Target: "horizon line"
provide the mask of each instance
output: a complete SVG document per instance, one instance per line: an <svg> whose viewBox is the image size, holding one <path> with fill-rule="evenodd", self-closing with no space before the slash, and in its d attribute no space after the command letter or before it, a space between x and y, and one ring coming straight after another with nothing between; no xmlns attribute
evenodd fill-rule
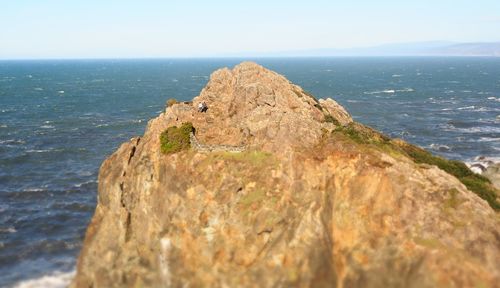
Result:
<svg viewBox="0 0 500 288"><path fill-rule="evenodd" d="M121 57L73 57L51 58L0 58L0 61L4 62L13 61L67 61L98 60L201 60L224 59L284 59L288 58L303 59L317 58L315 59L328 58L500 58L500 56L492 55L330 55L332 56L324 55L314 55L296 56L292 55L276 56L269 56L264 55L260 56L163 56L157 57L153 56L149 57L150 56L141 57L143 56Z"/></svg>

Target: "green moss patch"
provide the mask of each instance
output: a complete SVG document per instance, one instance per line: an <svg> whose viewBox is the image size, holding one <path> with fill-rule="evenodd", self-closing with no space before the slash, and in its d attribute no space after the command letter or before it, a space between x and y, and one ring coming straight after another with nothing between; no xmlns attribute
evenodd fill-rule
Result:
<svg viewBox="0 0 500 288"><path fill-rule="evenodd" d="M340 122L334 117L331 115L330 114L326 114L324 117L324 122L331 123L332 123L337 126L341 126Z"/></svg>
<svg viewBox="0 0 500 288"><path fill-rule="evenodd" d="M399 140L392 140L388 137L370 128L357 123L350 123L349 125L337 128L333 133L340 133L346 136L356 143L370 145L378 148L392 155L401 154L410 158L416 163L434 165L454 176L464 184L468 189L476 194L483 199L487 201L494 210L500 211L500 204L497 199L497 191L486 177L473 173L463 162L455 160L450 160L434 155L427 151L421 148Z"/></svg>
<svg viewBox="0 0 500 288"><path fill-rule="evenodd" d="M265 199L266 198L266 194L264 190L258 189L257 190L251 191L240 200L240 204L246 207L248 207L255 203L257 203Z"/></svg>
<svg viewBox="0 0 500 288"><path fill-rule="evenodd" d="M345 126L338 127L333 133L342 133L355 142L359 144L374 144L378 146L383 145L389 145L391 139L388 137L366 126L356 123L352 122Z"/></svg>
<svg viewBox="0 0 500 288"><path fill-rule="evenodd" d="M171 98L167 100L166 105L168 107L170 107L178 103L178 101L176 99L172 98Z"/></svg>
<svg viewBox="0 0 500 288"><path fill-rule="evenodd" d="M160 138L161 152L165 154L169 154L176 153L180 151L185 150L190 148L190 133L195 131L194 130L192 123L188 122L181 125L181 127L173 126L168 128L163 132L161 133Z"/></svg>

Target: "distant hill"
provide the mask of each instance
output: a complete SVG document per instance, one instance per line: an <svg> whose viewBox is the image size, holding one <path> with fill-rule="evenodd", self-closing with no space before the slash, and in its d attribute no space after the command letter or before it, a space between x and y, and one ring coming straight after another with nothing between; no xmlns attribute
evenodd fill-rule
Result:
<svg viewBox="0 0 500 288"><path fill-rule="evenodd" d="M464 43L446 46L429 50L428 53L431 55L458 56L491 56L500 57L500 42L496 43Z"/></svg>
<svg viewBox="0 0 500 288"><path fill-rule="evenodd" d="M440 41L432 42L401 43L380 45L380 46L339 49L329 48L285 51L269 52L247 53L241 53L230 55L237 57L241 56L260 57L318 57L351 56L479 56L500 57L500 42L484 43L460 43Z"/></svg>

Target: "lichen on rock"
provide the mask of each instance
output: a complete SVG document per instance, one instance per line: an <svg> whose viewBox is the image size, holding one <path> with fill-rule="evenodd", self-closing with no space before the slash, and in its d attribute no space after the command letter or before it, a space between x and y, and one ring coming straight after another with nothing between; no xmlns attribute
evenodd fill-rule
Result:
<svg viewBox="0 0 500 288"><path fill-rule="evenodd" d="M144 135L124 144L102 164L99 175L99 195L96 210L86 234L72 287L383 287L449 287L497 286L500 280L500 242L498 213L454 176L429 161L419 162L404 149L405 143L391 139L370 128L354 122L345 109L332 99L318 100L280 75L254 63L245 62L231 69L225 68L213 73L208 84L192 102L182 102L168 107L164 113L149 122ZM161 152L161 134L168 128L190 122L196 128L192 135L200 147L221 147L225 149L182 149L166 154ZM196 109L199 102L205 102L209 109L203 114ZM231 152L232 147L245 147Z"/></svg>

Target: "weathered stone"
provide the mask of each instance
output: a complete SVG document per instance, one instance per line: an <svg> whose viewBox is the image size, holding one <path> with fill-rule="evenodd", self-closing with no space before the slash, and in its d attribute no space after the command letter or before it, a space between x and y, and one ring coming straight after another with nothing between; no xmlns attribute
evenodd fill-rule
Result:
<svg viewBox="0 0 500 288"><path fill-rule="evenodd" d="M486 202L471 192L455 178L434 166L416 164L403 155L357 143L331 132L337 128L335 121L325 122L325 115L331 115L342 126L353 120L342 107L332 100L318 101L283 77L254 63L242 63L231 70L224 68L213 73L208 84L191 103L179 103L167 108L166 112L149 122L144 136L125 143L101 165L98 204L87 232L79 260L73 287L415 287L497 287L500 282L500 252L499 217ZM167 127L191 121L196 130L194 139L199 147L247 148L236 153L190 150L168 155L160 153L159 136ZM197 104L203 100L208 106L206 113L197 112Z"/></svg>

